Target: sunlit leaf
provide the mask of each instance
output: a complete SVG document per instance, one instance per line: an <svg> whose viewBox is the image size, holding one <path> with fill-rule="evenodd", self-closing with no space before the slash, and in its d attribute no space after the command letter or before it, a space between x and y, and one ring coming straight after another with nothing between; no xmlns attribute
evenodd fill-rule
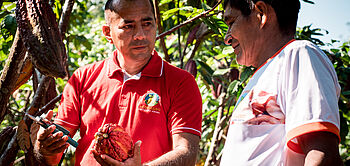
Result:
<svg viewBox="0 0 350 166"><path fill-rule="evenodd" d="M230 72L231 69L229 68L225 69L221 69L215 70L215 73L214 71L213 76L220 76L225 74L229 72Z"/></svg>
<svg viewBox="0 0 350 166"><path fill-rule="evenodd" d="M240 78L241 82L245 82L253 73L253 69L250 67L245 67L243 71L240 76Z"/></svg>
<svg viewBox="0 0 350 166"><path fill-rule="evenodd" d="M236 80L232 81L234 82L231 82L228 88L228 90L227 90L230 95L234 95L234 92L235 94L238 90L238 86L239 88L240 81Z"/></svg>

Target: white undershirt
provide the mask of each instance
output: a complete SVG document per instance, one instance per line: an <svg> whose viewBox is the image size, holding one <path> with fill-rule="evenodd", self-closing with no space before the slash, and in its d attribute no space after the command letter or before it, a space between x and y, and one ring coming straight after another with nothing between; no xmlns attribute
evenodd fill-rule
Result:
<svg viewBox="0 0 350 166"><path fill-rule="evenodd" d="M126 81L134 79L135 80L139 80L141 76L141 72L137 73L138 74L132 75L128 74L124 69L122 69L123 73L123 81L126 82Z"/></svg>

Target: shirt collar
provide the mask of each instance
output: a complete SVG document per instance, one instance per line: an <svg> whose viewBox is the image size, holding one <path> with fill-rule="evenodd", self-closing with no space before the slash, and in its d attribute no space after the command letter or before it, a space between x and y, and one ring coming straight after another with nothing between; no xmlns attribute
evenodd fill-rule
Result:
<svg viewBox="0 0 350 166"><path fill-rule="evenodd" d="M152 53L151 59L149 61L141 72L141 76L155 77L159 77L162 76L164 62L155 50ZM119 65L117 58L118 51L116 49L111 56L108 61L108 71L107 75L108 77L112 77L114 75L118 72L122 73L123 71L123 70Z"/></svg>

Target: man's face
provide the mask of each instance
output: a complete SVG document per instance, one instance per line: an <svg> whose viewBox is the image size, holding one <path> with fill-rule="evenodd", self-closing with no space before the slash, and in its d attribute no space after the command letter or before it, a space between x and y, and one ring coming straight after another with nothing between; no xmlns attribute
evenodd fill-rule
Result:
<svg viewBox="0 0 350 166"><path fill-rule="evenodd" d="M151 8L151 5L148 0L143 0L127 1L121 0L118 5L118 13L109 10L105 11L107 21L109 26L103 26L103 31L106 37L110 42L114 44L118 51L123 55L125 60L143 61L148 60L150 57L155 45L156 33L156 25L154 15Z"/></svg>
<svg viewBox="0 0 350 166"><path fill-rule="evenodd" d="M224 15L224 19L226 23L229 27L227 33L225 37L225 43L232 46L237 57L236 58L237 62L242 65L258 67L258 55L259 51L262 47L262 43L259 42L258 37L259 35L257 21L254 20L254 11L248 16L242 15L241 11L237 9L233 8L229 5L227 5Z"/></svg>

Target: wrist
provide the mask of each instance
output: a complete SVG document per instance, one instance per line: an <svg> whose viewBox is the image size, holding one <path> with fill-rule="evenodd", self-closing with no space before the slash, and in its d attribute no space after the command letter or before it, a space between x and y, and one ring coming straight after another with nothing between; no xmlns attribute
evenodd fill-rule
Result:
<svg viewBox="0 0 350 166"><path fill-rule="evenodd" d="M56 155L54 156L48 156L41 153L40 152L39 148L36 146L34 146L33 153L34 151L34 156L37 160L38 162L39 160L40 164L51 166L57 165L59 161L57 161L57 157Z"/></svg>

